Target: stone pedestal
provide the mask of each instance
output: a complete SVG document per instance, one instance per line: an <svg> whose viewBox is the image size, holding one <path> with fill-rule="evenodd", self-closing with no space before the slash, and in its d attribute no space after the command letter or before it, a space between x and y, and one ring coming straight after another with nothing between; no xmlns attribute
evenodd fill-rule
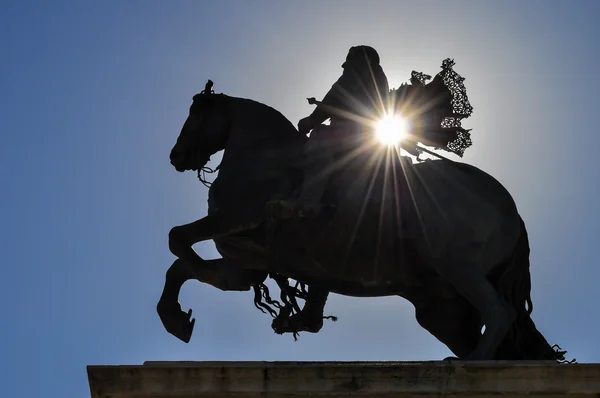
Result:
<svg viewBox="0 0 600 398"><path fill-rule="evenodd" d="M502 395L506 397L528 397L539 396L550 398L567 395L571 398L600 396L600 364L581 364L563 365L541 362L507 362L499 361L478 363L450 362L148 362L143 365L103 366L88 366L87 370L92 398L213 398L231 397L242 398L271 397L275 398L316 396L357 397L415 397L424 398L444 395L478 397L494 395Z"/></svg>

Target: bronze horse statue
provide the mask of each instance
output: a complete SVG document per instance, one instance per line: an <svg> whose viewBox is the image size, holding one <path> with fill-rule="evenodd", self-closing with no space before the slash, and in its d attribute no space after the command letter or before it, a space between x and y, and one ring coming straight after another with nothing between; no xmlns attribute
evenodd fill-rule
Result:
<svg viewBox="0 0 600 398"><path fill-rule="evenodd" d="M171 163L177 171L202 171L212 155L224 151L218 174L210 186L207 216L190 224L174 227L169 234L169 248L177 258L166 274L166 282L157 309L166 330L186 343L190 340L195 320L191 318L191 311L182 311L178 298L181 287L188 280L195 279L225 291L244 291L255 288L256 302L264 308L273 302L263 282L270 276L284 280L287 296L302 297L303 290L286 285L288 278L309 285L321 286L329 292L356 297L402 296L414 305L418 323L448 347L459 359L472 360L510 359L515 360L564 360L565 351L550 345L536 328L531 316L529 245L526 229L511 195L497 180L474 166L445 159L414 163L399 156L395 149L380 145L366 137L360 149L341 159L329 191L336 199L336 207L314 219L291 218L282 220L265 210L270 202L296 196L304 178L301 166L305 161L303 148L309 138L299 133L290 121L277 110L256 101L214 93L208 85L206 90L194 97L188 117L170 154ZM223 258L203 261L192 248L195 243L212 239Z"/></svg>

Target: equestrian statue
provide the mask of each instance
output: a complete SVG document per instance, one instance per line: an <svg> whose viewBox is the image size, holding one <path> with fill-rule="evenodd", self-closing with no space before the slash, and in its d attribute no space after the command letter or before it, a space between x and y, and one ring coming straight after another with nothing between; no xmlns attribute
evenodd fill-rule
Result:
<svg viewBox="0 0 600 398"><path fill-rule="evenodd" d="M177 172L194 171L209 190L207 216L197 221L172 228L169 234L169 249L177 258L168 270L157 310L165 329L184 342L190 341L195 321L191 310L183 311L178 300L181 287L187 280L197 280L225 291L253 291L256 308L273 316L272 329L277 333L316 333L323 327L324 311L329 293L358 297L401 296L414 305L417 322L463 360L552 360L564 363L566 351L548 343L533 323L528 234L511 194L496 179L474 166L451 160L427 147L461 156L472 144L470 131L462 127L462 121L473 113L461 75L453 70L454 60L444 59L440 72L433 77L413 70L410 82L390 91L377 51L368 45L350 48L341 75L321 101L308 99L317 108L298 123L298 128L274 108L253 100L215 93L210 79L201 93L194 96L188 115L169 157ZM381 121L402 119L403 135L394 140L380 140ZM222 259L202 259L191 246L212 239ZM210 184L205 177L211 155L223 152L216 178ZM273 298L265 281L273 278L281 292L278 299Z"/></svg>

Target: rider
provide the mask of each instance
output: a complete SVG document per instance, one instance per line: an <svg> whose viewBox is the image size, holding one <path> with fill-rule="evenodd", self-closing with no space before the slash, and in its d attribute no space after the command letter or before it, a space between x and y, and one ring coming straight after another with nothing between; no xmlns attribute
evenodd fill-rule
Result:
<svg viewBox="0 0 600 398"><path fill-rule="evenodd" d="M343 73L318 105L311 115L300 120L298 126L300 133L307 134L313 130L305 148L308 161L304 169L305 181L300 196L297 200L280 202L280 206L289 213L298 210L303 215L316 215L321 210L321 200L328 182L334 155L333 151L336 146L347 144L359 144L374 121L382 116L389 91L388 80L380 64L380 59L376 50L368 46L362 45L351 47L342 66ZM318 128L326 119L330 119L330 128Z"/></svg>
<svg viewBox="0 0 600 398"><path fill-rule="evenodd" d="M335 83L311 115L300 120L298 126L300 133L307 134L313 129L305 150L308 161L304 170L305 180L300 197L296 200L279 202L280 209L287 214L298 211L303 215L317 215L322 207L321 200L328 182L328 176L334 161L334 148L346 144L359 144L365 137L365 131L370 129L373 123L383 115L389 91L388 80L380 64L380 59L376 50L368 46L361 45L351 47L343 64L343 74ZM323 311L329 292L317 285L310 285L306 304L300 313L292 317L291 329L299 329L316 333L321 328L323 320ZM330 128L318 128L326 119L330 119ZM289 325L281 325L277 329L290 332Z"/></svg>

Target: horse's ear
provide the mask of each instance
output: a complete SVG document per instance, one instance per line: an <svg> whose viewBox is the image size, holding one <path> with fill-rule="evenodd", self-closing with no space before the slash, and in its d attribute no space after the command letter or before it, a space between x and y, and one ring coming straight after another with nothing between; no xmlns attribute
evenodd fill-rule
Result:
<svg viewBox="0 0 600 398"><path fill-rule="evenodd" d="M209 79L205 85L205 89L198 94L194 95L193 97L193 101L204 102L206 102L202 100L206 99L211 98L210 95L214 94L214 90L212 88L214 84L212 80Z"/></svg>
<svg viewBox="0 0 600 398"><path fill-rule="evenodd" d="M214 84L212 80L209 79L206 84L205 87L204 91L201 92L201 94L206 94L206 95L215 93L214 92L213 89L212 90Z"/></svg>
<svg viewBox="0 0 600 398"><path fill-rule="evenodd" d="M216 97L213 88L212 90L213 85L213 81L209 79L206 84L204 90L200 94L196 94L193 98L193 103L190 112L193 108L200 109L197 107L203 107L203 108L207 107L212 106Z"/></svg>

